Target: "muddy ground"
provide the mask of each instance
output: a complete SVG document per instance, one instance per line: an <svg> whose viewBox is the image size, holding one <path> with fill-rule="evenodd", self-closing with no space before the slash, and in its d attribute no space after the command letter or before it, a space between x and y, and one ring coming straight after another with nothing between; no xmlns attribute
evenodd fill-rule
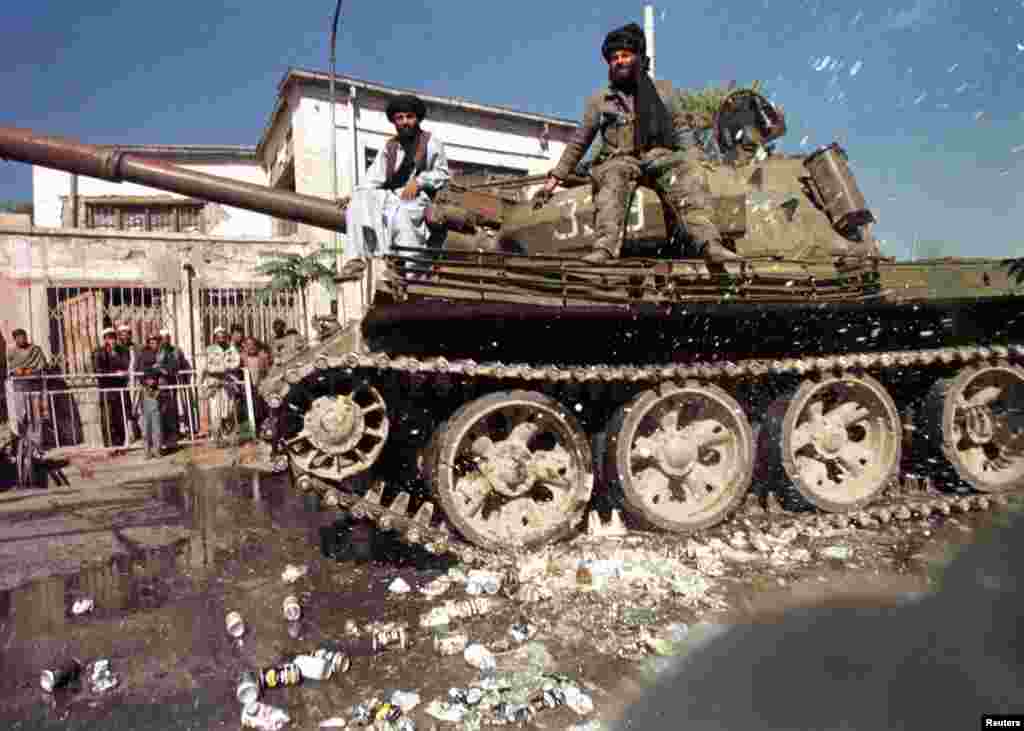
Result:
<svg viewBox="0 0 1024 731"><path fill-rule="evenodd" d="M350 670L329 680L263 691L262 700L288 711L293 729L313 729L332 716L350 719L352 705L399 690L417 691L422 702L407 714L421 728L454 728L426 714L428 702L481 679L461 655L440 656L418 618L445 600L468 598L457 571L472 568L402 546L384 534L356 525L355 547L338 560L321 555L321 529L339 519L336 512L312 512L283 476L270 477L204 458L201 471L182 454L159 465L134 463L134 478L114 464L98 477L87 468L66 488L0 493L0 718L14 728L237 728L241 710L234 693L240 672L273 664L346 636L346 624L396 623L408 627L409 647L353 657ZM934 577L958 546L970 541L994 519L992 514L970 514L864 529L793 531L788 516L768 515L734 521L694 538L634 532L625 537L579 538L511 565L492 566L504 579L500 608L479 617L453 621L451 626L495 651L499 670L521 670L527 666L563 673L593 699L594 711L581 715L563 706L537 713L531 727L562 729L585 721L612 721L661 668L722 626L771 620L790 607L811 604L895 606L929 590ZM94 693L85 682L49 695L39 688L40 671L69 658L108 658L119 682L114 689ZM290 633L281 609L287 594L299 596L303 619ZM239 642L225 633L225 615L234 609L243 616L247 631ZM418 590L446 574L457 577L443 595L429 598ZM536 633L525 645L508 636L510 626L527 621ZM281 576L288 564L307 567L307 574L289 585ZM92 611L75 616L73 602L86 597L95 601ZM399 577L413 590L400 595L387 589Z"/></svg>

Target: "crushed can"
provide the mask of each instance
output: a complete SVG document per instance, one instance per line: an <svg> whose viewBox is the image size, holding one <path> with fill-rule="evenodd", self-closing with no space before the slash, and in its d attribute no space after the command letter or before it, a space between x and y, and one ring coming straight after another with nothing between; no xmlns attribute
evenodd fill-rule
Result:
<svg viewBox="0 0 1024 731"><path fill-rule="evenodd" d="M227 633L234 638L240 638L245 632L245 625L240 613L236 611L232 611L227 614L225 620L225 625Z"/></svg>
<svg viewBox="0 0 1024 731"><path fill-rule="evenodd" d="M260 684L258 676L254 672L248 671L241 673L239 681L236 687L236 698L242 706L247 706L251 703L259 699L260 691Z"/></svg>
<svg viewBox="0 0 1024 731"><path fill-rule="evenodd" d="M298 598L294 595L290 595L285 598L282 606L284 617L290 622L295 622L299 620L302 612Z"/></svg>
<svg viewBox="0 0 1024 731"><path fill-rule="evenodd" d="M399 649L406 649L408 645L408 641L407 634L404 628L399 627L394 629L380 630L373 632L372 637L372 648L374 653L378 652L389 647L395 647Z"/></svg>
<svg viewBox="0 0 1024 731"><path fill-rule="evenodd" d="M376 722L395 722L402 714L401 708L394 704L389 702L382 702L373 709L373 720Z"/></svg>
<svg viewBox="0 0 1024 731"><path fill-rule="evenodd" d="M328 661L322 657L316 657L312 655L299 655L294 658L293 663L298 667L303 679L318 680L325 680L329 675L329 668Z"/></svg>
<svg viewBox="0 0 1024 731"><path fill-rule="evenodd" d="M327 664L327 671L326 678L330 678L336 673L345 673L351 668L351 659L347 654L339 650L335 650L330 648L320 648L314 652L314 657L320 658L324 659Z"/></svg>
<svg viewBox="0 0 1024 731"><path fill-rule="evenodd" d="M69 659L53 669L49 669L43 670L40 676L40 685L43 690L50 693L57 689L65 687L78 679L82 669L82 663L74 659Z"/></svg>
<svg viewBox="0 0 1024 731"><path fill-rule="evenodd" d="M302 674L299 667L293 663L286 663L281 665L269 667L260 670L259 677L260 685L265 688L272 688L298 685L302 680Z"/></svg>

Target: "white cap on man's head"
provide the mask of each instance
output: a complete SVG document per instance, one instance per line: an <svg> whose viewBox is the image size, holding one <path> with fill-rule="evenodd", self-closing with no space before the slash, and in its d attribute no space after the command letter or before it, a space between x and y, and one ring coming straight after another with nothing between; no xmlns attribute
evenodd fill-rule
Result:
<svg viewBox="0 0 1024 731"><path fill-rule="evenodd" d="M222 326L218 326L213 330L214 335L221 334L226 334L227 330Z"/></svg>
<svg viewBox="0 0 1024 731"><path fill-rule="evenodd" d="M116 335L116 330L112 327L106 327L102 332L102 336L105 337L109 335Z"/></svg>
<svg viewBox="0 0 1024 731"><path fill-rule="evenodd" d="M121 332L131 332L131 328L128 324L123 324L118 327L118 331Z"/></svg>
<svg viewBox="0 0 1024 731"><path fill-rule="evenodd" d="M159 334L162 336L171 336L171 332L169 328L164 328L160 330Z"/></svg>

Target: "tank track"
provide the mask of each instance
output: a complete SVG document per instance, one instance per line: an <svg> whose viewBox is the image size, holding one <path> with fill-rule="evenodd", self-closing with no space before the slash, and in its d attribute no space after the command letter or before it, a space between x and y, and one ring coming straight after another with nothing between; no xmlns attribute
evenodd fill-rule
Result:
<svg viewBox="0 0 1024 731"><path fill-rule="evenodd" d="M1003 346L908 350L772 360L618 367L598 365L572 367L474 362L470 360L420 359L373 354L346 353L336 357L322 351L303 354L260 388L271 409L278 412L286 402L292 386L320 370L339 369L364 376L398 374L414 388L433 387L447 392L461 379L490 379L528 387L530 381L573 389L595 385L634 384L641 385L688 379L708 380L785 375L805 376L817 373L898 369L938 365L947 366L1002 362L1018 364L1024 361L1024 344ZM407 543L420 546L433 553L448 553L467 563L493 562L498 553L469 544L435 517L434 502L424 501L414 512L410 509L411 495L403 491L385 505L383 482L370 480L365 473L348 481L346 490L312 475L298 476L299 490L318 492L327 506L340 508L373 522L379 529L394 531ZM949 515L983 511L1006 504L1015 493L952 495L937 490L930 479L908 475L893 480L874 502L855 513L829 513L812 508L806 512L783 512L790 524L798 526L872 529L894 522L925 521L932 515ZM758 504L757 496L749 494L730 519L706 530L711 531L740 519L775 517ZM285 468L278 455L277 470Z"/></svg>

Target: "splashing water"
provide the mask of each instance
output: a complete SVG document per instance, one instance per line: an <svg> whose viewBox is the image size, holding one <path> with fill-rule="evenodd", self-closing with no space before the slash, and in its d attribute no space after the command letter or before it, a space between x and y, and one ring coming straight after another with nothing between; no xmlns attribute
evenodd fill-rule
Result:
<svg viewBox="0 0 1024 731"><path fill-rule="evenodd" d="M923 92L913 101L914 105L919 105L927 96L927 92Z"/></svg>
<svg viewBox="0 0 1024 731"><path fill-rule="evenodd" d="M828 67L831 62L831 56L825 56L814 69L819 72L824 70Z"/></svg>
<svg viewBox="0 0 1024 731"><path fill-rule="evenodd" d="M854 63L849 72L849 75L852 77L857 75L861 69L863 64L861 60L859 60Z"/></svg>
<svg viewBox="0 0 1024 731"><path fill-rule="evenodd" d="M957 69L959 64L955 63L947 69L947 73L951 73Z"/></svg>

